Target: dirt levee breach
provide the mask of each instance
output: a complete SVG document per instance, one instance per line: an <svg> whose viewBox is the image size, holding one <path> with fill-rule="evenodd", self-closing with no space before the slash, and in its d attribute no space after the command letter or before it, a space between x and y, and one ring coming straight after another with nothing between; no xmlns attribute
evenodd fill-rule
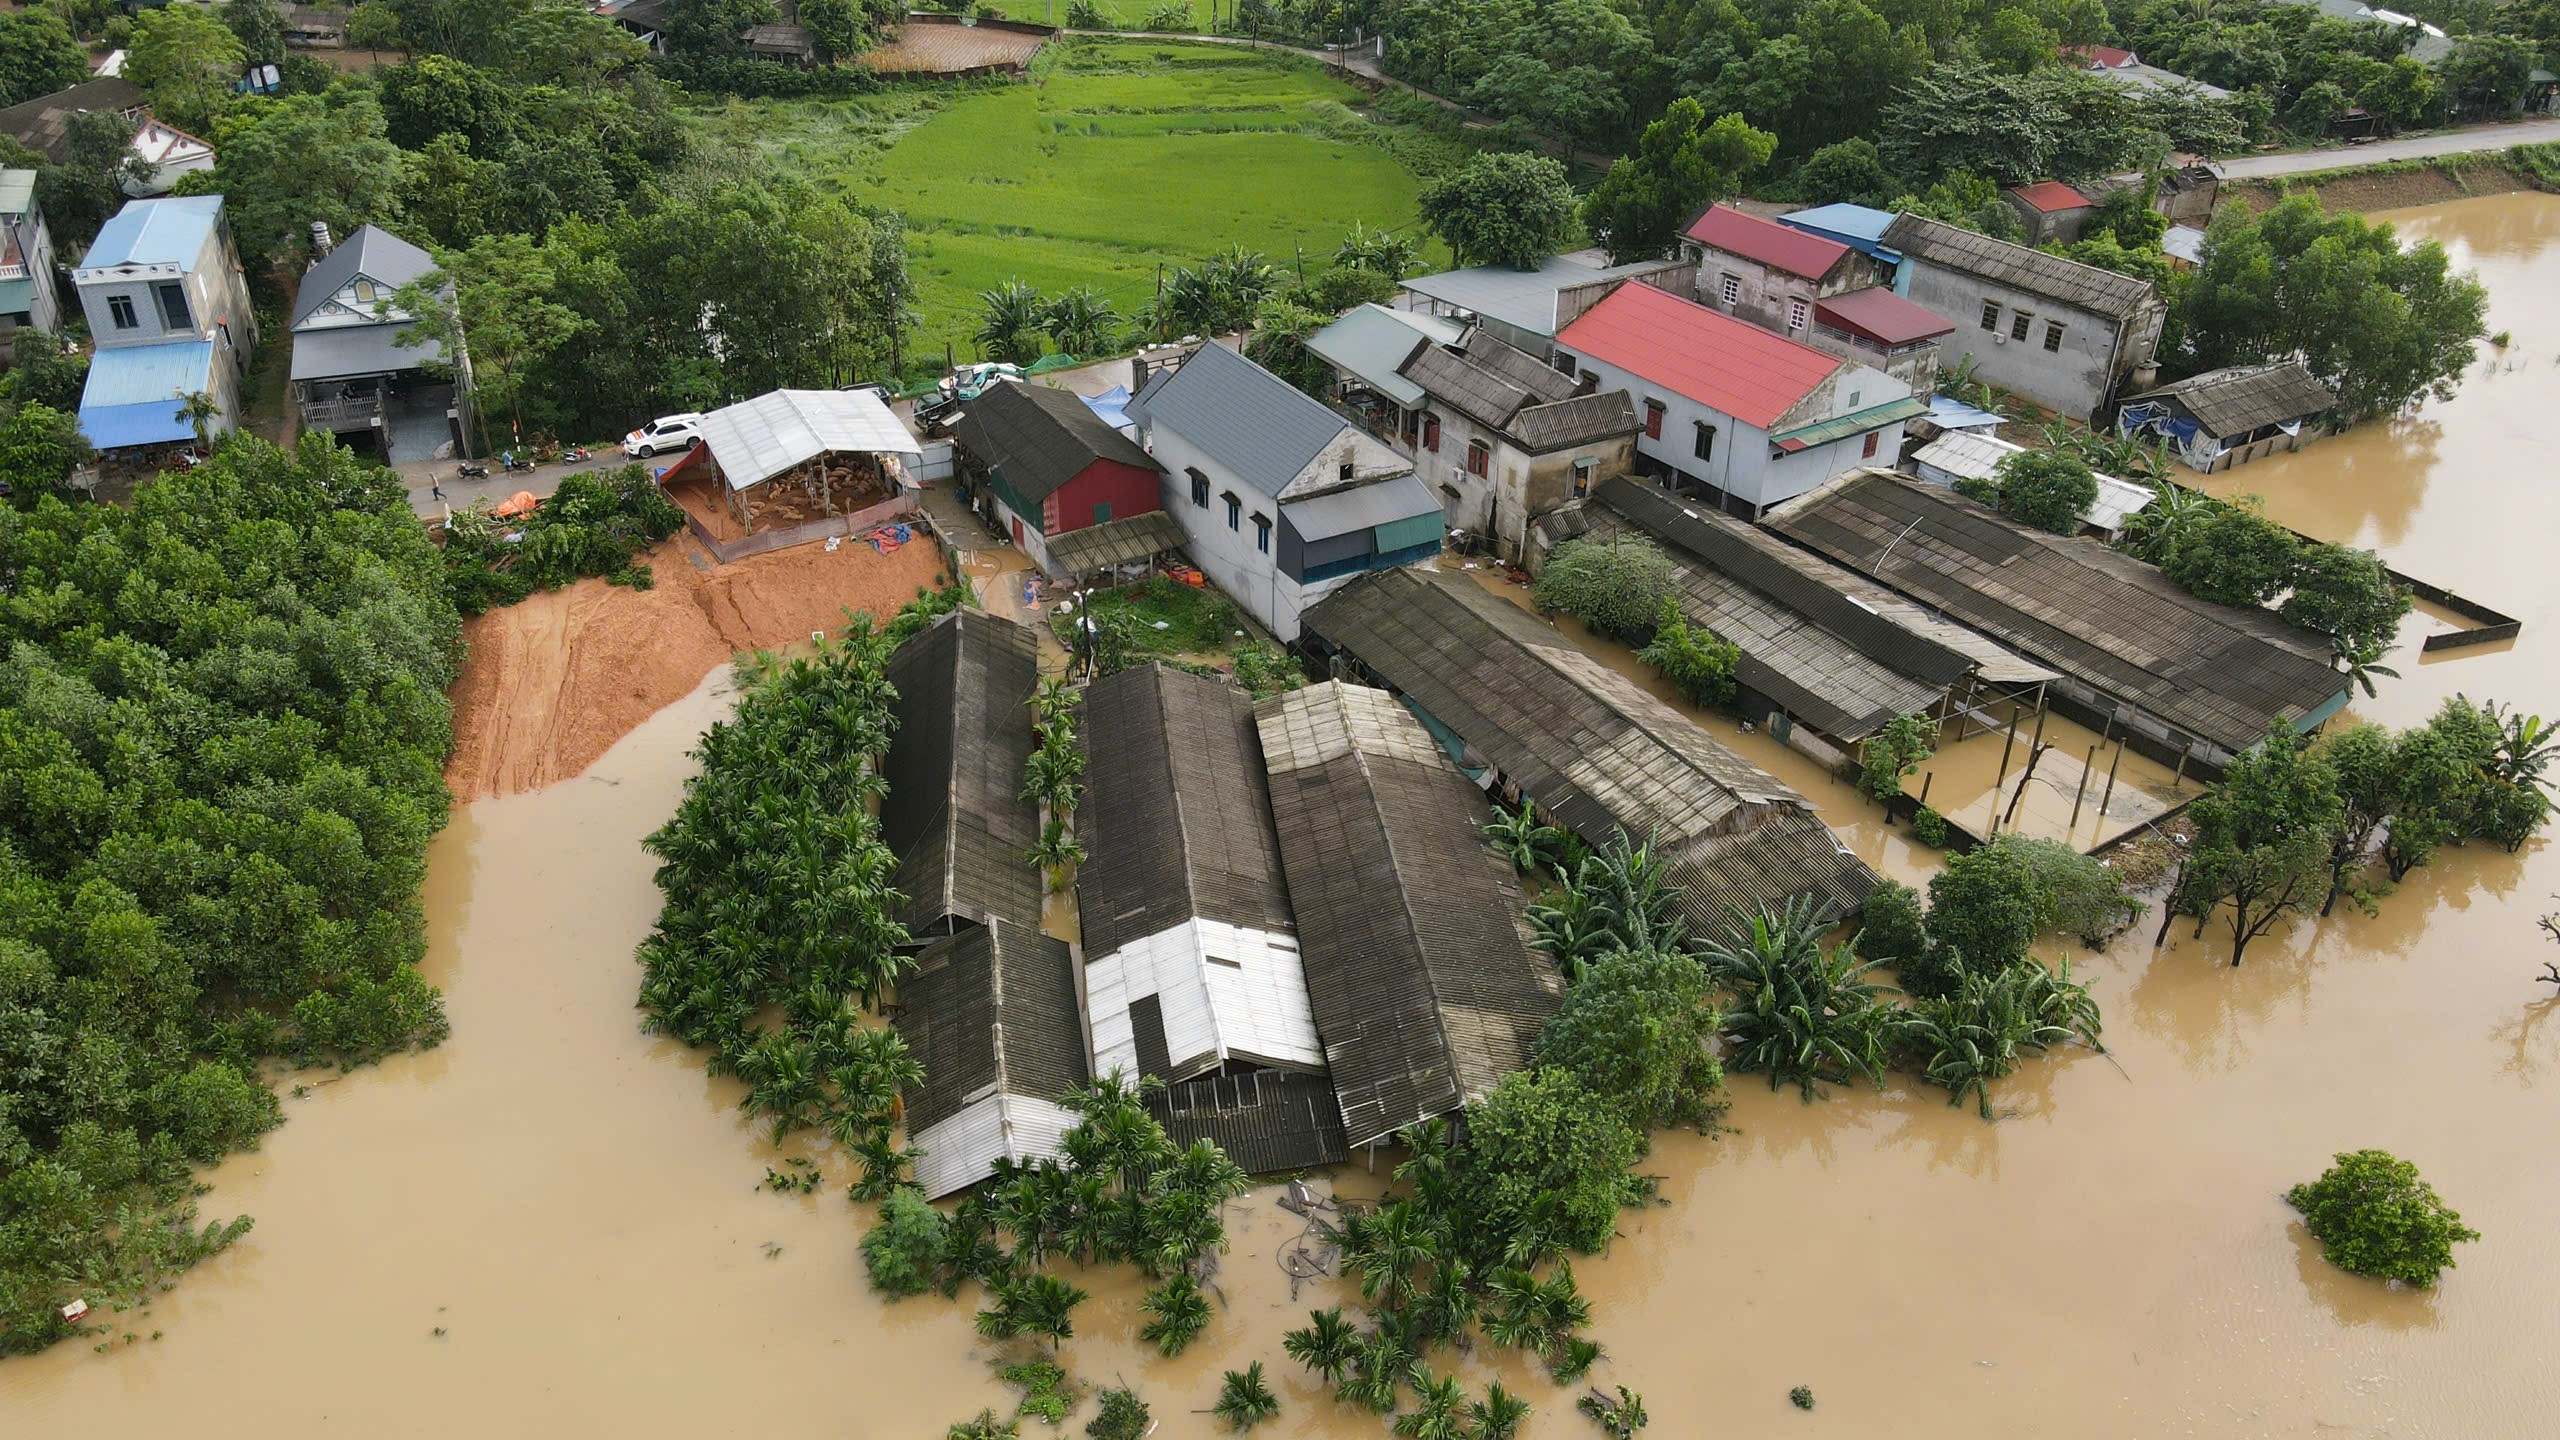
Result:
<svg viewBox="0 0 2560 1440"><path fill-rule="evenodd" d="M644 719L693 690L707 673L741 651L782 645L841 625L845 609L868 610L883 618L941 576L940 558L931 540L920 537L884 557L864 542L848 541L832 552L813 544L716 567L700 545L682 536L648 553L656 588L634 592L593 578L472 619L464 629L470 656L452 693L456 739L446 778L458 802L530 790L579 774Z"/></svg>

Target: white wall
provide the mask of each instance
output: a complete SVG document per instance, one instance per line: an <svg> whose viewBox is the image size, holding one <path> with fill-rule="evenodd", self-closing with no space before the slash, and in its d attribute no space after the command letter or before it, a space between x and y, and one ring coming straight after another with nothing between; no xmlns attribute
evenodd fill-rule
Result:
<svg viewBox="0 0 2560 1440"><path fill-rule="evenodd" d="M1637 433L1637 452L1754 507L1765 507L1801 495L1835 475L1864 464L1891 465L1898 456L1903 426L1898 423L1879 430L1875 456L1865 456L1862 436L1772 458L1769 433L1605 362L1576 354L1578 366L1601 377L1598 388L1629 390L1641 425L1648 400L1661 400L1666 408L1659 439ZM1786 421L1790 427L1907 397L1911 387L1876 369L1852 364L1846 367ZM1702 462L1694 454L1696 423L1717 426L1712 458Z"/></svg>

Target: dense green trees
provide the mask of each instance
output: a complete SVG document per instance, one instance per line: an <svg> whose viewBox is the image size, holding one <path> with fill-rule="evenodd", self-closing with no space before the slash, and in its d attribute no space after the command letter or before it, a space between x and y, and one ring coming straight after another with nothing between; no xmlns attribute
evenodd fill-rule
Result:
<svg viewBox="0 0 2560 1440"><path fill-rule="evenodd" d="M47 9L35 8L0 13L0 106L12 106L75 84L89 77L85 54L60 16Z"/></svg>
<svg viewBox="0 0 2560 1440"><path fill-rule="evenodd" d="M1860 746L1859 790L1873 798L1887 803L1902 795L1905 778L1933 755L1939 735L1939 725L1925 714L1914 713L1894 717Z"/></svg>
<svg viewBox="0 0 2560 1440"><path fill-rule="evenodd" d="M2335 1164L2315 1181L2295 1186L2285 1195L2332 1262L2347 1270L2425 1288L2433 1285L2444 1269L2455 1266L2452 1245L2481 1239L2417 1172L2415 1166L2384 1151L2371 1149L2335 1155Z"/></svg>
<svg viewBox="0 0 2560 1440"><path fill-rule="evenodd" d="M1739 114L1726 114L1710 123L1702 106L1693 97L1674 101L1662 117L1645 127L1635 149L1618 160L1580 205L1584 229L1619 263L1658 256L1670 249L1689 220L1704 206L1734 191L1742 178L1769 160L1777 137L1751 127Z"/></svg>
<svg viewBox="0 0 2560 1440"><path fill-rule="evenodd" d="M1642 535L1613 535L1605 539L1585 537L1565 542L1549 557L1533 589L1533 598L1542 610L1570 613L1599 633L1627 644L1642 644L1662 621L1665 603L1675 602L1675 577L1670 560L1656 543Z"/></svg>
<svg viewBox="0 0 2560 1440"><path fill-rule="evenodd" d="M189 1167L253 1142L277 1117L257 1067L269 1058L368 1057L443 1034L440 1000L413 967L424 946L419 901L426 845L447 814L440 765L451 738L445 687L459 661L458 623L397 479L315 439L290 452L235 435L210 463L143 488L131 505L0 509L0 868L0 1352L36 1348L69 1332L54 1310L71 1298L126 1299L226 1242L247 1224L196 1229Z"/></svg>
<svg viewBox="0 0 2560 1440"><path fill-rule="evenodd" d="M206 7L174 5L149 10L137 17L125 75L147 92L155 115L167 122L197 133L211 133L213 120L227 109L233 97L232 86L243 74L245 55L239 39Z"/></svg>
<svg viewBox="0 0 2560 1440"><path fill-rule="evenodd" d="M1996 468L1997 507L2022 522L2053 534L2072 536L2080 533L2084 517L2099 496L2095 473L2079 457L2059 450L2029 450L2005 457Z"/></svg>
<svg viewBox="0 0 2560 1440"><path fill-rule="evenodd" d="M1576 198L1563 166L1549 157L1519 153L1483 153L1424 187L1418 201L1423 225L1449 245L1456 265L1499 265L1533 271L1568 243L1575 222Z"/></svg>
<svg viewBox="0 0 2560 1440"><path fill-rule="evenodd" d="M1665 598L1651 637L1638 652L1638 658L1665 676L1689 703L1703 707L1723 707L1733 704L1739 691L1734 677L1740 658L1740 649L1702 626L1692 626L1681 614L1677 601Z"/></svg>

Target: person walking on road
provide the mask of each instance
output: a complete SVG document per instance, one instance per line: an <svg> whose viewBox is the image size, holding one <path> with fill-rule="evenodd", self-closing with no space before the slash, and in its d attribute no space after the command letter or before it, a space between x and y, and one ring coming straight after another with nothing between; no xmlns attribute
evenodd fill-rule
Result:
<svg viewBox="0 0 2560 1440"><path fill-rule="evenodd" d="M431 472L430 477L431 498L438 502L444 502L447 498L441 488L440 478Z"/></svg>

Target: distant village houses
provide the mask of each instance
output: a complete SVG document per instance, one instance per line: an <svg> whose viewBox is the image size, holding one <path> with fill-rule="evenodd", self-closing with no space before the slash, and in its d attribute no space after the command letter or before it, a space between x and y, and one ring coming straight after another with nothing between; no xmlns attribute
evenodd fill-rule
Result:
<svg viewBox="0 0 2560 1440"><path fill-rule="evenodd" d="M61 309L55 281L56 255L52 237L36 197L37 171L30 169L0 169L0 340L17 329L32 329L53 335L61 330Z"/></svg>
<svg viewBox="0 0 2560 1440"><path fill-rule="evenodd" d="M152 117L143 89L127 79L106 75L0 110L0 133L14 138L48 162L58 164L70 158L70 128L73 117L90 111L112 111L133 128L131 151L140 164L121 184L126 194L137 197L164 196L185 174L212 170L216 154L211 143Z"/></svg>

